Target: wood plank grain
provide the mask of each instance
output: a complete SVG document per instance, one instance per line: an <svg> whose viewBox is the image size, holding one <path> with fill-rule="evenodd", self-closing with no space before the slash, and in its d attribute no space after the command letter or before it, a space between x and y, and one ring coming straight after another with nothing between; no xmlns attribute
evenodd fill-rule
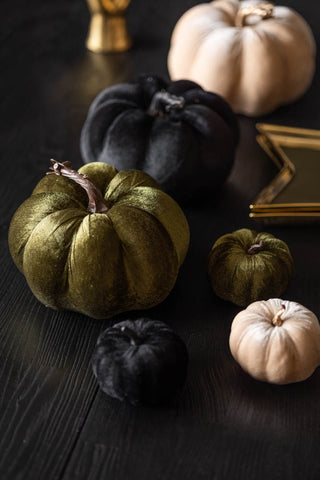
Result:
<svg viewBox="0 0 320 480"><path fill-rule="evenodd" d="M150 479L173 480L184 478L188 480L227 479L235 478L239 480L273 478L284 480L296 479L301 480L305 479L316 480L320 472L320 463L315 459L320 437L311 441L306 434L297 434L289 437L285 435L267 435L256 427L255 431L223 425L215 422L209 423L197 419L191 420L174 409L150 409L143 407L133 410L129 407L117 406L109 399L99 393L95 401L86 425L78 442L63 478L70 480L90 479L101 480L109 476L118 480Z"/></svg>
<svg viewBox="0 0 320 480"><path fill-rule="evenodd" d="M42 478L59 478L95 396L97 389L89 365L92 349L101 326L97 323L91 322L80 315L55 313L40 305L26 288L22 289L23 279L18 282L14 282L8 291L0 312L2 321L0 332L2 340L2 347L0 355L0 409L1 413L0 424L0 472L7 478L23 478L27 479ZM12 306L9 310L6 305Z"/></svg>
<svg viewBox="0 0 320 480"><path fill-rule="evenodd" d="M233 361L228 348L228 337L232 320L238 308L218 299L212 292L206 276L207 257L211 246L220 235L241 227L261 228L248 219L248 205L274 173L274 168L255 142L255 119L240 117L241 141L233 171L225 187L205 200L195 199L185 209L191 228L190 250L174 291L163 304L143 314L169 323L187 343L190 356L187 384L182 394L169 405L160 408L132 407L109 398L99 391L91 370L90 358L98 333L112 322L98 322L74 313L49 311L33 297L23 277L12 264L7 243L7 233L11 217L18 206L29 194L46 169L49 157L56 156L60 161L71 160L76 168L80 166L79 135L90 102L101 89L111 84L128 80L143 72L155 72L167 78L166 59L172 29L182 12L199 2L195 0L132 1L128 11L128 25L134 40L134 49L124 54L100 56L86 51L84 44L90 15L84 1L74 0L15 0L2 0L0 8L3 21L0 31L0 93L1 97L0 160L1 195L0 216L0 478L6 480L174 480L182 478L186 480L320 480L320 375L319 370L307 381L297 385L278 387L254 381ZM302 229L280 227L267 229L289 244L296 263L296 276L286 292L286 298L300 301L320 315L319 249L320 231L318 227ZM320 129L320 77L317 73L311 89L302 100L275 112L262 121ZM315 3L298 0L284 0L284 4L299 10L312 25L318 44L320 37L320 12ZM141 312L129 316L135 319Z"/></svg>

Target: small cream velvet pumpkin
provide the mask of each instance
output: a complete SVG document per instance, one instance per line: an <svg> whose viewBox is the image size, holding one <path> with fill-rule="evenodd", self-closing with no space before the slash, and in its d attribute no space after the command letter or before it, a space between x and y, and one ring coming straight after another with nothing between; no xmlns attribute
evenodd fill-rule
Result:
<svg viewBox="0 0 320 480"><path fill-rule="evenodd" d="M181 17L173 31L168 59L168 67L171 78L175 80L183 78L192 80L200 84L204 89L218 93L226 99L236 112L251 116L261 115L270 112L280 105L289 103L300 97L311 84L315 68L315 42L311 29L303 18L296 12L289 8L255 0L242 1L234 0L216 0L209 3L200 4L192 8Z"/></svg>
<svg viewBox="0 0 320 480"><path fill-rule="evenodd" d="M235 317L232 324L229 342L232 355L244 370L256 379L276 384L285 384L302 381L309 377L320 363L320 328L318 320L314 313L298 303L279 299L270 299L252 303Z"/></svg>

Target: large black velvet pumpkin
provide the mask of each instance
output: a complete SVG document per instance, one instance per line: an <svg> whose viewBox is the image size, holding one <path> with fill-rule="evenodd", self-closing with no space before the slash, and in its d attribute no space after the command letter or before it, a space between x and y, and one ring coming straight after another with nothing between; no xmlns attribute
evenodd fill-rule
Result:
<svg viewBox="0 0 320 480"><path fill-rule="evenodd" d="M233 164L235 147L238 141L238 126L236 118L226 101L216 94L204 91L198 84L185 80L176 81L168 84L157 76L142 76L134 82L115 85L102 91L92 103L82 130L80 146L84 162L102 161L114 166L118 169L141 169L156 179L165 190L180 199L185 199L201 192L213 192L222 185L229 173Z"/></svg>
<svg viewBox="0 0 320 480"><path fill-rule="evenodd" d="M129 320L118 323L107 329L100 335L93 355L92 362L93 371L102 390L107 394L120 400L127 400L133 404L141 403L154 404L159 404L166 401L182 387L185 381L187 372L188 356L187 348L181 338L169 327L163 322L143 318L135 321Z"/></svg>

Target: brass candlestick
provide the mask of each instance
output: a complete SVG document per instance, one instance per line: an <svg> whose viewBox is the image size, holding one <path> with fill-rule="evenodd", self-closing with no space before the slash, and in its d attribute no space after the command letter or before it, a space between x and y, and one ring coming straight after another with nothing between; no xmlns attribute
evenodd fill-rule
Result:
<svg viewBox="0 0 320 480"><path fill-rule="evenodd" d="M110 52L119 52L127 50L131 47L132 43L128 33L125 16L125 12L131 0L86 0L91 14L91 19L86 44L87 48L92 51L105 53Z"/></svg>

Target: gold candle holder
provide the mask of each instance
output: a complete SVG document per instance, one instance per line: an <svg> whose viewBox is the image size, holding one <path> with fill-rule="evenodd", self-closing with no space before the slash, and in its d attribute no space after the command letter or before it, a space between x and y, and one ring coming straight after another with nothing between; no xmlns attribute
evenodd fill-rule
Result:
<svg viewBox="0 0 320 480"><path fill-rule="evenodd" d="M125 12L131 0L86 0L91 14L91 19L86 43L86 47L91 51L104 53L111 52L119 52L128 50L131 46L132 42L128 33L125 16Z"/></svg>

